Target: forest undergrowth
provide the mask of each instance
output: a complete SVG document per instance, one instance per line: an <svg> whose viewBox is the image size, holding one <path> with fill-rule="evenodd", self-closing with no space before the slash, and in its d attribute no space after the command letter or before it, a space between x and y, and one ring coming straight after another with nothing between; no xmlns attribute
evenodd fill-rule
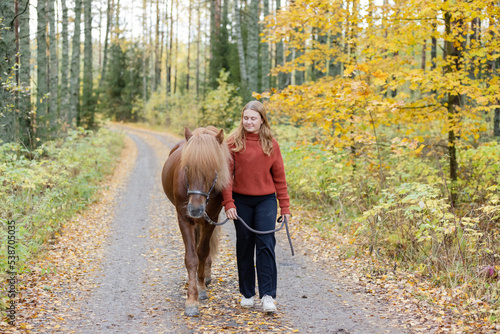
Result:
<svg viewBox="0 0 500 334"><path fill-rule="evenodd" d="M347 242L331 246L340 248L339 259L358 258L368 260L364 278L375 279L399 272L412 275L415 296L462 315L471 321L500 322L500 283L498 279L500 242L498 227L500 223L500 145L497 141L484 142L479 146L460 147L458 183L452 185L447 180L446 153L427 146L417 151L419 144L403 140L394 140L381 149L378 156L372 151L359 149L354 157L350 150L330 148L317 144L285 144L282 149L287 170L287 178L291 195L308 210L315 212L308 221L319 229L324 235L341 234ZM281 131L282 137L300 139L297 131ZM459 196L454 206L450 200L451 186Z"/></svg>
<svg viewBox="0 0 500 334"><path fill-rule="evenodd" d="M104 177L113 171L123 146L121 136L103 128L96 132L79 129L71 132L63 139L48 141L33 150L28 149L17 143L4 143L0 148L0 240L12 241L12 248L8 242L3 243L0 249L0 309L3 319L9 306L9 279L24 273L44 249L58 237L65 222L96 199L94 195ZM8 273L15 273L13 277Z"/></svg>

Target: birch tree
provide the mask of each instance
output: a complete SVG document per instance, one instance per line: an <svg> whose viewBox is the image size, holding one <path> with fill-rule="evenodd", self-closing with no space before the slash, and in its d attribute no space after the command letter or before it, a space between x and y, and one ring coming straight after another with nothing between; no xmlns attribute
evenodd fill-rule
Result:
<svg viewBox="0 0 500 334"><path fill-rule="evenodd" d="M284 41L280 40L276 42L276 46L275 48L276 52L275 59L275 67L279 67L284 65L284 47L283 42ZM286 73L285 73L281 71L278 74L278 87L279 89L283 89L285 87L286 83ZM281 0L276 0L276 13L280 12L281 6Z"/></svg>
<svg viewBox="0 0 500 334"><path fill-rule="evenodd" d="M234 7L235 25L236 39L238 54L239 64L240 68L241 82L242 89L245 90L248 85L247 67L245 54L244 47L244 41L242 36L241 25L241 15L238 0L234 0Z"/></svg>
<svg viewBox="0 0 500 334"><path fill-rule="evenodd" d="M210 87L216 88L218 84L217 81L221 67L219 53L219 34L221 18L221 0L210 0L210 46L209 77Z"/></svg>
<svg viewBox="0 0 500 334"><path fill-rule="evenodd" d="M147 74L146 76L147 70L147 52L146 54L147 46L147 35L145 32L143 35L143 46L142 44L143 50L142 59L143 81L143 107L145 111L147 100ZM143 0L143 31L147 32L147 1Z"/></svg>
<svg viewBox="0 0 500 334"><path fill-rule="evenodd" d="M41 139L45 139L49 136L48 129L48 123L49 119L47 102L46 100L49 92L48 77L49 79L47 68L48 63L47 56L47 42L46 29L47 23L46 19L47 11L47 0L38 0L37 5L37 86L36 102L37 107L36 111L37 125L37 136Z"/></svg>
<svg viewBox="0 0 500 334"><path fill-rule="evenodd" d="M108 56L109 42L109 36L111 28L112 20L112 0L107 0L106 19L106 27L104 45L103 58L100 78L99 82L99 86L97 99L99 99L99 94L103 87L103 83L105 79L106 73Z"/></svg>
<svg viewBox="0 0 500 334"><path fill-rule="evenodd" d="M74 22L74 31L72 47L71 65L70 74L70 86L69 113L67 121L69 127L75 127L75 126L79 120L78 112L79 114L80 82L80 50L81 18L82 0L75 0L75 7L74 11L75 15Z"/></svg>
<svg viewBox="0 0 500 334"><path fill-rule="evenodd" d="M93 95L93 71L92 48L92 0L85 0L84 5L84 34L85 38L84 45L84 63L83 84L82 99L80 123L83 126L90 129L95 127L95 105Z"/></svg>
<svg viewBox="0 0 500 334"><path fill-rule="evenodd" d="M15 12L15 2L11 1L2 1L0 4L0 54L1 55L0 64L0 139L7 141L13 141L15 138L15 133L16 123L14 99L15 85L15 62L16 48L14 22Z"/></svg>
<svg viewBox="0 0 500 334"><path fill-rule="evenodd" d="M160 14L159 0L156 0L156 15L155 38L155 50L154 57L155 55L154 64L154 77L153 90L156 91L161 83L161 60L162 54L160 44L160 24L161 18Z"/></svg>
<svg viewBox="0 0 500 334"><path fill-rule="evenodd" d="M18 0L18 15L17 19L19 23L18 26L18 42L19 46L18 59L19 66L18 81L18 87L20 87L20 94L18 94L18 102L17 104L19 112L18 131L21 141L28 147L32 147L32 123L31 96L30 91L31 77L30 62L31 58L30 35L30 11L29 0Z"/></svg>
<svg viewBox="0 0 500 334"><path fill-rule="evenodd" d="M193 1L191 0L189 1L189 5L188 12L189 12L188 17L188 31L187 52L187 58L186 63L187 67L186 82L186 90L189 94L190 71L190 61L191 41L191 25L192 11Z"/></svg>
<svg viewBox="0 0 500 334"><path fill-rule="evenodd" d="M69 67L69 47L68 24L68 9L67 5L66 0L61 0L62 19L61 44L62 45L61 49L60 84L60 110L61 118L63 122L67 122L68 118L69 96L69 85L68 81Z"/></svg>
<svg viewBox="0 0 500 334"><path fill-rule="evenodd" d="M178 38L179 32L179 0L175 0L176 10L176 16L175 23L176 21L175 36L175 52L174 57L175 63L174 82L173 93L176 94L178 82L179 73L178 66L178 50L179 42Z"/></svg>
<svg viewBox="0 0 500 334"><path fill-rule="evenodd" d="M58 92L59 88L58 65L57 49L56 30L56 15L55 0L48 0L49 33L49 41L50 59L48 63L49 71L49 88L50 94L48 106L50 132L53 133L56 131L56 123L58 112Z"/></svg>
<svg viewBox="0 0 500 334"><path fill-rule="evenodd" d="M247 59L248 77L248 88L250 93L258 91L258 64L260 31L258 22L259 0L250 0L248 23Z"/></svg>
<svg viewBox="0 0 500 334"><path fill-rule="evenodd" d="M269 90L269 81L270 65L270 61L269 44L264 40L261 44L261 91L265 91ZM266 18L269 14L269 0L263 0L263 14Z"/></svg>
<svg viewBox="0 0 500 334"><path fill-rule="evenodd" d="M201 51L200 47L201 41L201 5L202 4L198 3L197 8L197 31L196 50L197 48L196 55L196 95L199 99L200 89L200 65Z"/></svg>
<svg viewBox="0 0 500 334"><path fill-rule="evenodd" d="M170 21L169 38L167 58L167 80L166 78L167 97L171 94L172 88L171 90L172 83L171 85L172 65L173 43L173 22L174 22L173 18L174 8L173 10L174 4L174 0L170 0Z"/></svg>

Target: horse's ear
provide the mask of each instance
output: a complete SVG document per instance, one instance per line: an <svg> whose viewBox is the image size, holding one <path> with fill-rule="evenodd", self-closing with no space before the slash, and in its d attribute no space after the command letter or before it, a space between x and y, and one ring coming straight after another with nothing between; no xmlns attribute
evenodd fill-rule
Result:
<svg viewBox="0 0 500 334"><path fill-rule="evenodd" d="M188 127L185 127L184 135L187 142L193 135L191 131Z"/></svg>
<svg viewBox="0 0 500 334"><path fill-rule="evenodd" d="M222 144L224 139L224 131L222 128L216 136L217 139L220 144Z"/></svg>

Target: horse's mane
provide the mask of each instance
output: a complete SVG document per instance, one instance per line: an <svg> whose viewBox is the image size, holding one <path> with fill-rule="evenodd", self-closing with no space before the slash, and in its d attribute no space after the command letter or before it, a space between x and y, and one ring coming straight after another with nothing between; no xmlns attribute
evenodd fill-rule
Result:
<svg viewBox="0 0 500 334"><path fill-rule="evenodd" d="M192 132L192 136L187 142L182 149L180 167L183 168L188 167L186 171L186 176L188 180L203 180L208 187L211 186L215 177L215 171L217 171L218 177L214 190L220 191L227 186L230 181L229 161L231 157L226 141L223 141L221 145L215 136L219 133L218 129L212 126L204 128L197 128Z"/></svg>

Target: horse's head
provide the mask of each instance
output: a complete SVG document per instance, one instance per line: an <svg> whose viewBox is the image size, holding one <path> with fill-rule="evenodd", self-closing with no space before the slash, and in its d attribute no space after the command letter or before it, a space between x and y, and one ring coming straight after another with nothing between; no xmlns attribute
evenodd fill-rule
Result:
<svg viewBox="0 0 500 334"><path fill-rule="evenodd" d="M230 154L226 143L224 140L224 133L222 129L220 131L214 127L210 126L206 128L198 128L191 132L188 128L185 128L185 134L186 144L183 148L181 155L181 167L184 168L186 185L188 198L187 211L188 215L193 218L199 218L203 216L208 201L224 188L229 183L229 172L228 165Z"/></svg>

